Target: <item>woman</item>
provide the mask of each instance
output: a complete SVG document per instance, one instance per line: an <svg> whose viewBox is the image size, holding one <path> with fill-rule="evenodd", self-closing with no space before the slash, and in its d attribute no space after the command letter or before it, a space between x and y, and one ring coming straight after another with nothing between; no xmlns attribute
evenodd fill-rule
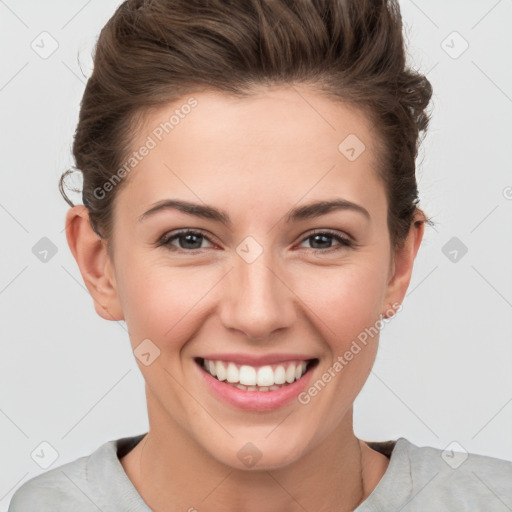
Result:
<svg viewBox="0 0 512 512"><path fill-rule="evenodd" d="M102 30L96 49L94 71L85 88L73 149L77 167L84 174L83 206L72 206L66 217L67 240L100 317L126 321L134 354L145 381L150 430L147 434L107 442L92 454L35 477L16 491L9 510L253 511L444 510L499 510L512 505L512 471L510 462L473 454L458 465L446 463L439 449L416 446L403 438L385 443L365 442L353 434L352 405L373 367L381 327L400 310L428 218L419 207L415 168L419 136L427 127L431 87L425 77L406 68L400 13L395 1L229 1L125 1ZM478 485L478 478L492 485Z"/></svg>

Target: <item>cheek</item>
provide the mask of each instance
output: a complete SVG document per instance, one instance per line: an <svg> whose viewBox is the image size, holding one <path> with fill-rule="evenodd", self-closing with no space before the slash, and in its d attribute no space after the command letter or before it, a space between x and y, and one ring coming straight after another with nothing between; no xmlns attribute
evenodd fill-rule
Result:
<svg viewBox="0 0 512 512"><path fill-rule="evenodd" d="M311 279L303 284L302 293L307 304L314 313L310 318L316 318L314 328L321 336L328 355L324 361L317 381L313 382L302 397L301 403L315 408L315 417L324 418L322 427L327 433L338 424L359 393L370 373L378 348L380 318L387 274L384 260L380 265L370 258L364 263L363 257L358 263L332 268L322 276L317 272L315 278L315 287L307 286L313 284Z"/></svg>
<svg viewBox="0 0 512 512"><path fill-rule="evenodd" d="M191 267L172 267L161 262L137 262L134 257L127 265L120 291L123 297L122 303L132 348L142 374L154 398L158 397L167 409L175 409L178 401L185 410L192 406L175 381L182 382L183 376L180 361L180 355L184 345L202 328L208 292L218 280L218 273L204 267L200 269ZM147 366L139 355L149 351L151 360Z"/></svg>
<svg viewBox="0 0 512 512"><path fill-rule="evenodd" d="M385 262L377 263L370 258L362 258L358 261L335 267L319 268L312 270L295 280L297 293L314 314L309 316L313 319L317 318L314 325L323 326L322 331L326 340L330 340L331 348L339 351L343 349L347 343L367 327L375 324L382 310L386 287Z"/></svg>
<svg viewBox="0 0 512 512"><path fill-rule="evenodd" d="M218 282L218 272L205 266L200 268L191 266L173 267L160 261L145 262L135 257L124 263L124 270L118 288L133 348L144 339L148 338L163 349L162 343L166 344L165 350L169 350L175 343L178 350L181 341L192 336L195 329L200 327L197 316L207 302L205 295Z"/></svg>

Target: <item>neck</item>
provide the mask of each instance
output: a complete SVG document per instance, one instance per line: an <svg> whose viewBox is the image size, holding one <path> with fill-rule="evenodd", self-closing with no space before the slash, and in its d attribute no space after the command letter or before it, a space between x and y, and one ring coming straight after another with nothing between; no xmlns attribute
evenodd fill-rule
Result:
<svg viewBox="0 0 512 512"><path fill-rule="evenodd" d="M354 510L371 492L386 470L388 459L357 439L352 431L352 409L350 409L338 428L319 444L298 460L280 468L268 470L240 470L226 465L214 458L193 440L190 435L168 417L150 414L150 430L144 438L131 452L121 459L122 465L133 484L148 506L153 510L161 512L188 511L199 510L203 512L253 512L270 509L285 512L301 512L305 510L326 511L343 511Z"/></svg>

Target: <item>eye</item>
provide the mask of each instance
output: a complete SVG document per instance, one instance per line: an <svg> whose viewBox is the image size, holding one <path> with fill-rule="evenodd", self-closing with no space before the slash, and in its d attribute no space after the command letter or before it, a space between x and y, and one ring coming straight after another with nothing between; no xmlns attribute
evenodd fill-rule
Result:
<svg viewBox="0 0 512 512"><path fill-rule="evenodd" d="M173 251L191 252L203 249L202 244L205 240L212 246L209 238L203 232L188 229L173 233L164 235L156 246L164 246ZM355 243L348 238L344 237L337 233L326 230L318 230L303 238L302 243L309 241L314 246L310 249L324 253L328 253L346 248L354 247ZM337 246L332 247L332 240L338 242Z"/></svg>
<svg viewBox="0 0 512 512"><path fill-rule="evenodd" d="M302 243L309 241L314 246L310 249L316 250L320 250L320 252L330 252L340 250L344 248L351 247L355 245L351 240L338 234L338 233L325 230L319 230L309 234L309 235L303 239ZM333 239L338 242L338 246L332 247L332 241Z"/></svg>
<svg viewBox="0 0 512 512"><path fill-rule="evenodd" d="M210 241L204 234L198 231L186 230L181 231L170 235L164 235L158 245L167 247L171 250L181 250L188 252L195 250L202 249L201 245L204 240ZM177 247L171 243L178 240L178 247Z"/></svg>

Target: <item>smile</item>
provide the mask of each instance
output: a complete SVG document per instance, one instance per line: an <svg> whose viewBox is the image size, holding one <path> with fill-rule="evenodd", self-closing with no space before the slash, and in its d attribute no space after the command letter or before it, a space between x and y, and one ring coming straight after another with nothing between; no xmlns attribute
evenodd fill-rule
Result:
<svg viewBox="0 0 512 512"><path fill-rule="evenodd" d="M277 364L258 366L253 366L245 364L238 364L234 362L196 358L196 362L208 373L219 381L245 391L275 391L287 386L301 379L318 361L317 359L289 361L281 362Z"/></svg>

